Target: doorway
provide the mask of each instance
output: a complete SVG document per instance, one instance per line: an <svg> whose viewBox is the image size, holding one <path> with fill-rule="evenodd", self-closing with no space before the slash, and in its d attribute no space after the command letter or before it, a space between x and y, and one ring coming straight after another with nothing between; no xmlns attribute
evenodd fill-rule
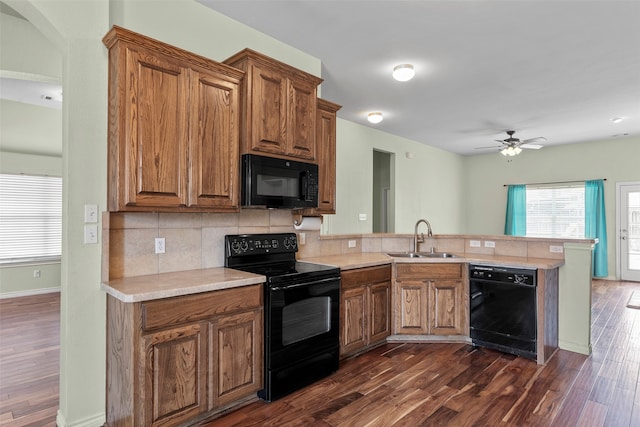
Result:
<svg viewBox="0 0 640 427"><path fill-rule="evenodd" d="M376 150L373 150L373 180L372 233L393 233L395 230L395 160L395 154Z"/></svg>
<svg viewBox="0 0 640 427"><path fill-rule="evenodd" d="M618 216L617 220L618 228L618 263L621 280L640 281L640 182L634 182L630 183L617 183L617 206Z"/></svg>

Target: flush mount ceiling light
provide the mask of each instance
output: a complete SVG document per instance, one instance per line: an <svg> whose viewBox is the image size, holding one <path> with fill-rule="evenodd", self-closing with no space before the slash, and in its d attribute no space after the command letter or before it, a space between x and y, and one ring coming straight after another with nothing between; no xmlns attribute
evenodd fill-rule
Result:
<svg viewBox="0 0 640 427"><path fill-rule="evenodd" d="M383 119L383 114L380 112L372 112L368 114L368 121L375 124L380 123Z"/></svg>
<svg viewBox="0 0 640 427"><path fill-rule="evenodd" d="M614 123L619 123L624 119L620 117L615 117L610 120Z"/></svg>
<svg viewBox="0 0 640 427"><path fill-rule="evenodd" d="M403 82L410 80L414 77L415 73L414 68L412 64L401 64L394 67L392 75L395 80Z"/></svg>

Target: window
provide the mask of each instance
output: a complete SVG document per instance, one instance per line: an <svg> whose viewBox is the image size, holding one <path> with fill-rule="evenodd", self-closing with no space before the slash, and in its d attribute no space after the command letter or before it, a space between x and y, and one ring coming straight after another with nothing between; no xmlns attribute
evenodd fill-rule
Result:
<svg viewBox="0 0 640 427"><path fill-rule="evenodd" d="M568 186L536 186L526 185L526 235L532 237L575 238L585 238L585 188L583 184Z"/></svg>
<svg viewBox="0 0 640 427"><path fill-rule="evenodd" d="M61 255L62 215L62 178L58 177L19 175L0 174L0 263L33 262L59 259Z"/></svg>

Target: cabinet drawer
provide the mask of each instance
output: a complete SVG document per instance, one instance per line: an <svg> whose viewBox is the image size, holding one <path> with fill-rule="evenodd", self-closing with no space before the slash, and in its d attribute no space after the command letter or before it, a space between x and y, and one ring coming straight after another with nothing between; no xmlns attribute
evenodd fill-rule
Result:
<svg viewBox="0 0 640 427"><path fill-rule="evenodd" d="M438 263L430 264L404 263L396 264L396 276L397 280L404 280L417 279L421 280L426 279L455 278L461 278L463 273L463 264Z"/></svg>
<svg viewBox="0 0 640 427"><path fill-rule="evenodd" d="M347 289L363 285L364 284L382 282L391 280L391 265L386 266L363 268L345 271L341 275L341 285L342 289Z"/></svg>
<svg viewBox="0 0 640 427"><path fill-rule="evenodd" d="M145 302L141 304L142 328L146 330L178 325L183 323L199 321L217 315L235 312L262 306L262 285L249 286L217 291Z"/></svg>

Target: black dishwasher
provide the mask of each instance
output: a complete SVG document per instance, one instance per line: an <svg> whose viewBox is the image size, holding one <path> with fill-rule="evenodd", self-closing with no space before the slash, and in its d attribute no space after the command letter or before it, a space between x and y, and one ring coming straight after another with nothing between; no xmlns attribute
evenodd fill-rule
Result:
<svg viewBox="0 0 640 427"><path fill-rule="evenodd" d="M474 345L489 348L535 360L537 356L536 346L537 340L537 322L536 269L513 268L470 264L469 268L470 290L470 337Z"/></svg>

